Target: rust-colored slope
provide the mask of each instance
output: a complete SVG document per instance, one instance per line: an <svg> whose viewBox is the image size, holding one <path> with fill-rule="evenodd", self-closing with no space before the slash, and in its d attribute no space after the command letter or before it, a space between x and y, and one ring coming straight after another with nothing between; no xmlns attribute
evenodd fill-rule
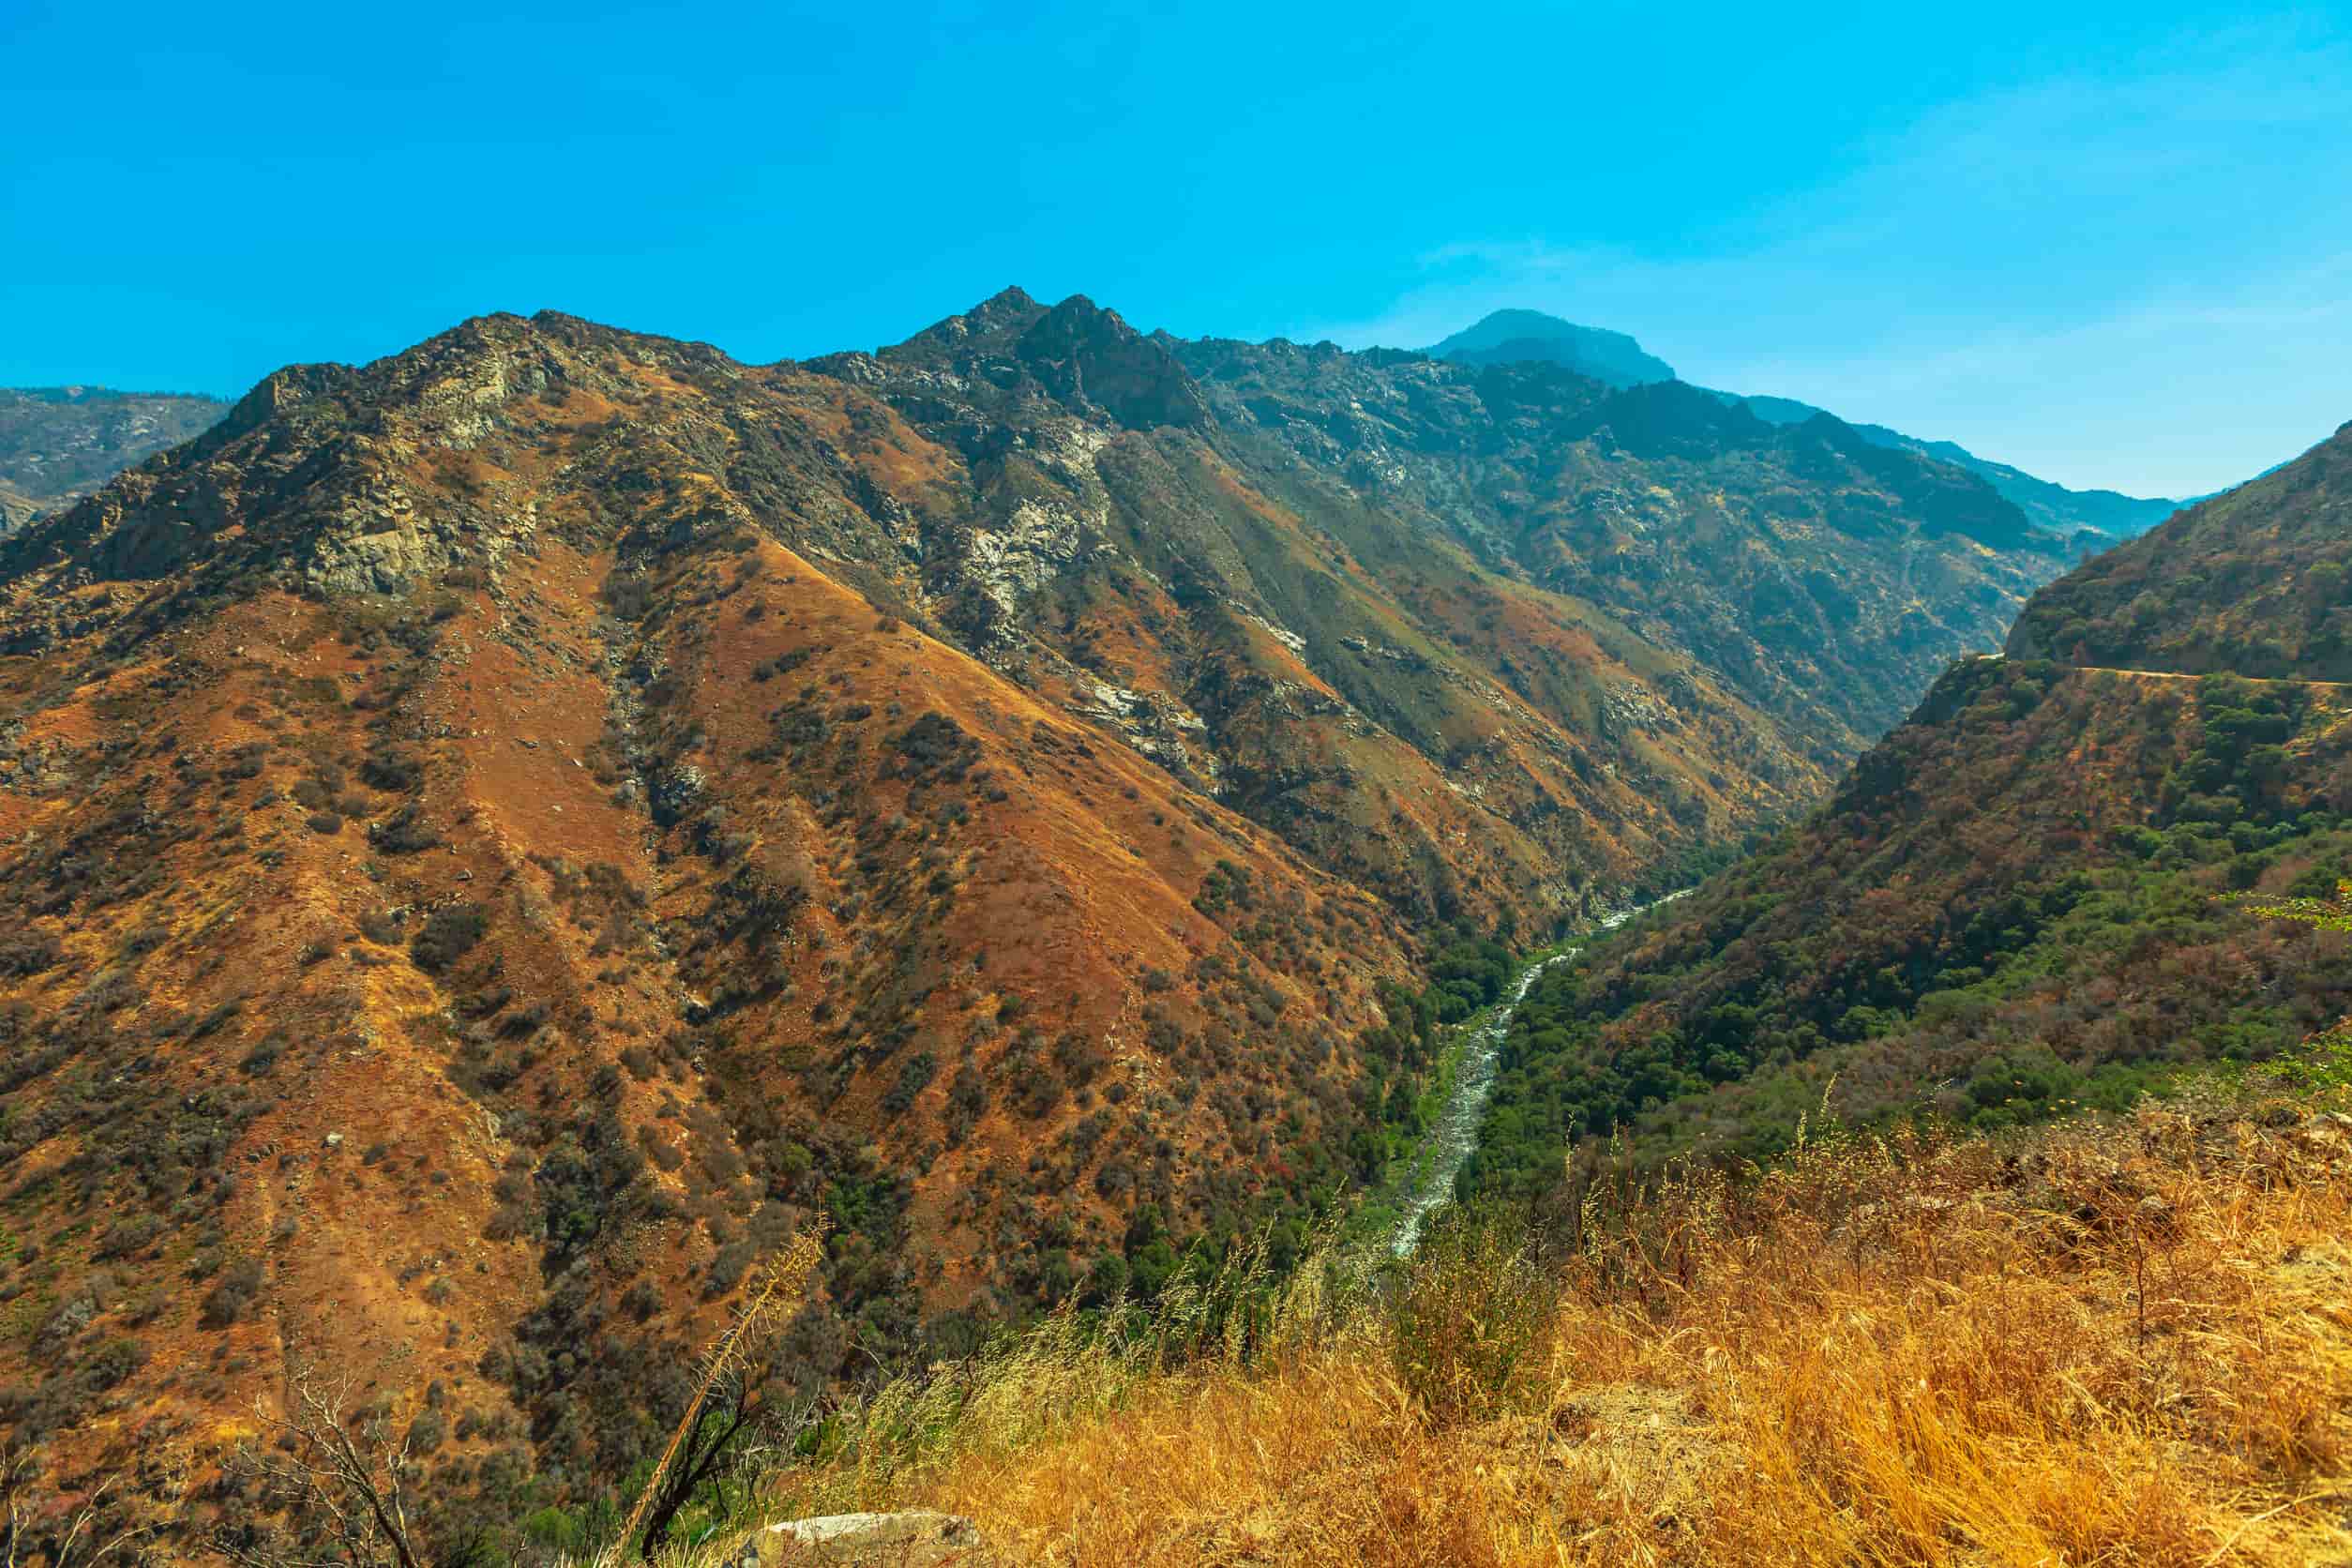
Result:
<svg viewBox="0 0 2352 1568"><path fill-rule="evenodd" d="M351 1375L420 1425L444 1542L627 1474L685 1405L686 1369L753 1260L822 1212L835 1221L819 1295L776 1349L807 1386L911 1358L958 1353L1001 1318L1164 1276L1184 1242L1276 1218L1289 1246L1311 1212L1378 1166L1411 1028L1390 1027L1394 992L1441 925L1541 930L1817 792L1823 739L1606 605L1561 594L1409 505L1229 427L1168 349L1081 300L1049 309L1009 295L883 354L765 368L558 316L482 318L377 365L280 371L212 430L0 546L0 1220L11 1239L0 1418L65 1478L142 1463L141 1496L191 1530L268 1512L212 1470L246 1408L306 1365Z"/></svg>
<svg viewBox="0 0 2352 1568"><path fill-rule="evenodd" d="M1410 972L1395 917L1121 742L888 611L892 579L834 548L888 529L852 500L858 475L895 469L911 511L943 464L882 410L833 384L763 372L754 412L720 419L672 364L548 350L541 334L489 323L506 352L399 369L406 400L274 412L143 475L22 548L7 678L6 1223L13 1242L10 1424L71 1476L150 1461L151 1500L210 1515L213 1500L165 1498L167 1471L200 1478L244 1428L236 1412L306 1365L351 1375L414 1415L430 1387L449 1500L496 1494L488 1478L633 1455L678 1406L677 1377L753 1255L822 1209L837 1218L822 1298L792 1329L797 1375L820 1381L1055 1297L1096 1259L1119 1256L1141 1211L1179 1238L1342 1177L1332 1151L1361 1120L1354 1039L1380 1019L1376 982ZM821 442L792 400L864 424L863 450L766 468L780 445ZM750 495L795 505L799 550L749 525Z"/></svg>

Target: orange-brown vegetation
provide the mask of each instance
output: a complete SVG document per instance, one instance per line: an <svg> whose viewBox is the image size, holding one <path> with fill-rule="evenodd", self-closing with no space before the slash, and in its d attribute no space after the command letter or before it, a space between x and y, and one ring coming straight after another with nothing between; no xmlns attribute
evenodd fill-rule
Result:
<svg viewBox="0 0 2352 1568"><path fill-rule="evenodd" d="M1411 1000L1432 947L1466 934L1545 937L1704 850L1813 800L1900 674L1833 691L1884 642L1896 573L1949 621L1895 631L1909 661L1956 652L2009 585L2056 568L2042 541L1951 544L2008 513L1922 502L1877 469L1713 417L1644 458L1608 418L1659 415L1570 375L1332 360L1334 385L1247 401L1262 366L1218 349L1194 369L1105 310L1006 296L881 354L762 367L559 316L483 318L371 367L298 366L271 376L214 429L0 544L0 1420L61 1510L110 1474L109 1508L191 1542L250 1551L289 1500L227 1461L301 1369L329 1363L420 1466L418 1531L440 1551L523 1549L518 1519L596 1517L689 1405L692 1363L758 1259L830 1214L820 1284L770 1358L799 1395L872 1381L879 1368L957 1355L1052 1303L1148 1292L1270 1222L1277 1264L1382 1161L1434 1063L1433 1012ZM1657 509L1704 503L1745 545L1706 593L1701 560L1636 531L1589 571L1521 554L1526 473L1558 440ZM1281 404L1364 377L1442 393L1408 486L1310 452ZM1874 593L1833 622L1810 595L1842 560ZM1828 661L1803 701L1771 660L1784 639ZM1783 494L1767 518L1726 476L1762 475ZM1760 592L1772 643L1726 628ZM1796 512L1874 520L1826 542Z"/></svg>

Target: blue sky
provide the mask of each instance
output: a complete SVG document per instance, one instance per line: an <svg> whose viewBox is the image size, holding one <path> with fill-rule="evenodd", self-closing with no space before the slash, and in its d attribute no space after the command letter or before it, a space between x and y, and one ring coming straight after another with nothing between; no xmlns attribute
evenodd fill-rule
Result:
<svg viewBox="0 0 2352 1568"><path fill-rule="evenodd" d="M1883 7L1202 5L1114 13L1100 5L554 6L236 6L0 4L0 68L11 125L0 149L0 384L82 381L236 392L282 362L376 357L483 310L555 308L766 360L897 339L1014 281L1048 299L1082 291L1148 329L1419 345L1505 304L1631 331L1697 382L1800 397L2079 484L2175 495L2222 487L2297 452L2352 416L2352 21L2341 10L2258 13L2113 6Z"/></svg>

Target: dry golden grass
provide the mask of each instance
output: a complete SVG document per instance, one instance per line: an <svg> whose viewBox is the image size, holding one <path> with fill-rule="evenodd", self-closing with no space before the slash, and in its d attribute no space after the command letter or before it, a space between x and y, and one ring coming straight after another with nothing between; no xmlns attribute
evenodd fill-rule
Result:
<svg viewBox="0 0 2352 1568"><path fill-rule="evenodd" d="M2063 1130L2018 1146L1967 1139L1839 1140L1805 1150L1785 1169L1741 1187L1691 1178L1621 1210L1593 1196L1570 1255L1540 1266L1486 1235L1435 1248L1403 1282L1338 1284L1312 1270L1250 1327L1189 1364L1165 1343L1210 1324L1197 1299L1192 1322L1113 1341L1063 1319L977 1368L942 1369L883 1393L836 1458L777 1478L776 1516L854 1507L934 1507L972 1515L1006 1560L1078 1564L1802 1563L2086 1564L2352 1563L2352 1124L2304 1104L2144 1113L2121 1126Z"/></svg>

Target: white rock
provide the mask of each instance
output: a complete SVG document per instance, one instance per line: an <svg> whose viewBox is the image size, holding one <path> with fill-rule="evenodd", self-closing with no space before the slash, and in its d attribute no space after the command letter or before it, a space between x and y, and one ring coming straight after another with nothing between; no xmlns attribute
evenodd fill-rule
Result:
<svg viewBox="0 0 2352 1568"><path fill-rule="evenodd" d="M760 1568L792 1563L902 1568L947 1568L951 1564L979 1564L980 1536L971 1518L930 1511L860 1513L781 1522L754 1534L735 1560L738 1568Z"/></svg>

